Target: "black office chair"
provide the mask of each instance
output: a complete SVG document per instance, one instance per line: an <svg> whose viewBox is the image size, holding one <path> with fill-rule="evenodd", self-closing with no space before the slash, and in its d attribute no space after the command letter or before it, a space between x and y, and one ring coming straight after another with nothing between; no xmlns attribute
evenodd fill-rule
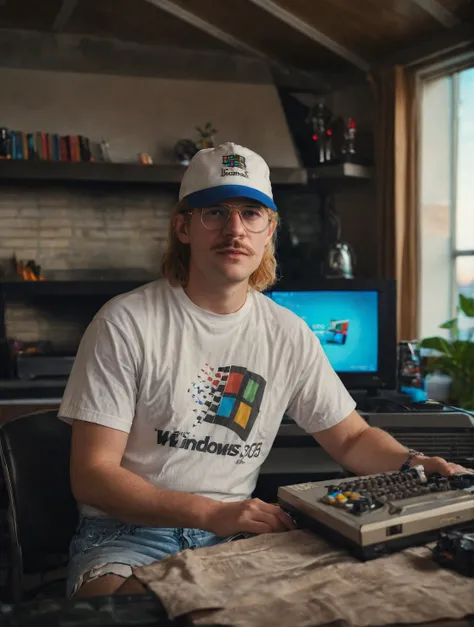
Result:
<svg viewBox="0 0 474 627"><path fill-rule="evenodd" d="M67 564L69 543L77 524L78 514L76 503L71 493L69 466L71 427L57 418L57 411L49 410L24 415L0 425L0 456L8 500L8 520L11 566L9 583L13 602L45 592L52 582L47 583L27 594L24 583L25 574L43 574L60 569ZM58 587L56 579L54 596L65 591L65 581Z"/></svg>

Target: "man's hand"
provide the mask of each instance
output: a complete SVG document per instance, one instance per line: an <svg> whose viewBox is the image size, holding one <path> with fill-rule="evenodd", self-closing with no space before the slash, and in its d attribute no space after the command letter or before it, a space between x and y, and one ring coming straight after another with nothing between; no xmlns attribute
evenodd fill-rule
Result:
<svg viewBox="0 0 474 627"><path fill-rule="evenodd" d="M225 503L217 502L210 512L206 527L211 532L221 537L225 537L244 532L258 534L287 531L296 527L290 516L281 509L278 505L266 503L259 499L255 498L240 502Z"/></svg>
<svg viewBox="0 0 474 627"><path fill-rule="evenodd" d="M465 473L474 474L474 469L467 469L462 466L455 463L449 462L442 458L438 457L425 457L417 456L411 462L410 466L418 465L422 465L426 473L438 473L444 476L450 476L454 474Z"/></svg>

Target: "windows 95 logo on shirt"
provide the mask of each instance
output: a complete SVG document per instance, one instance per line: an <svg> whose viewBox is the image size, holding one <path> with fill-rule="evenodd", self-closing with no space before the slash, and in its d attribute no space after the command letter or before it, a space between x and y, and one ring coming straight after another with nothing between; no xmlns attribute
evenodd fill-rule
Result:
<svg viewBox="0 0 474 627"><path fill-rule="evenodd" d="M196 416L195 424L206 422L221 425L233 431L244 441L248 439L259 412L266 384L265 380L260 376L242 367L234 366L226 366L215 369L206 364L199 374L197 382L193 382L188 390L197 406L193 411Z"/></svg>
<svg viewBox="0 0 474 627"><path fill-rule="evenodd" d="M205 365L187 390L195 404L193 411L194 418L192 427L205 423L217 424L234 432L244 443L248 440L259 413L266 385L266 381L259 375L239 366L226 366L215 368L206 363ZM222 443L211 441L210 436L198 441L185 433L177 432L172 434L158 430L157 444L167 445L219 455L238 456L237 463L244 463L245 458L259 457L263 442L250 444L252 445Z"/></svg>

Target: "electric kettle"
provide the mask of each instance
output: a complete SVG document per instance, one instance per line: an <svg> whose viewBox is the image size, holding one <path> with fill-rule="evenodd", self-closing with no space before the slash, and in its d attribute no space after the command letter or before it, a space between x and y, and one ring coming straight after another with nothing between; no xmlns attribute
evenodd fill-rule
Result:
<svg viewBox="0 0 474 627"><path fill-rule="evenodd" d="M350 279L354 278L353 270L355 263L355 256L352 247L347 243L340 241L335 241L329 248L326 255L323 272L325 278Z"/></svg>

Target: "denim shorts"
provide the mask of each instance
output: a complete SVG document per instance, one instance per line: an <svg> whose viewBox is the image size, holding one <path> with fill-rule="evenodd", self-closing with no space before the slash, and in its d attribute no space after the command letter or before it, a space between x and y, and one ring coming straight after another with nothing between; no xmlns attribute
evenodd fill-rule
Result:
<svg viewBox="0 0 474 627"><path fill-rule="evenodd" d="M127 524L111 518L102 518L84 517L80 520L77 530L70 543L69 562L67 577L67 595L72 597L82 584L84 575L89 572L88 581L106 574L116 574L126 578L132 574L131 567L148 565L180 551L211 546L232 540L237 536L222 538L204 530L184 528L167 528L145 527Z"/></svg>

